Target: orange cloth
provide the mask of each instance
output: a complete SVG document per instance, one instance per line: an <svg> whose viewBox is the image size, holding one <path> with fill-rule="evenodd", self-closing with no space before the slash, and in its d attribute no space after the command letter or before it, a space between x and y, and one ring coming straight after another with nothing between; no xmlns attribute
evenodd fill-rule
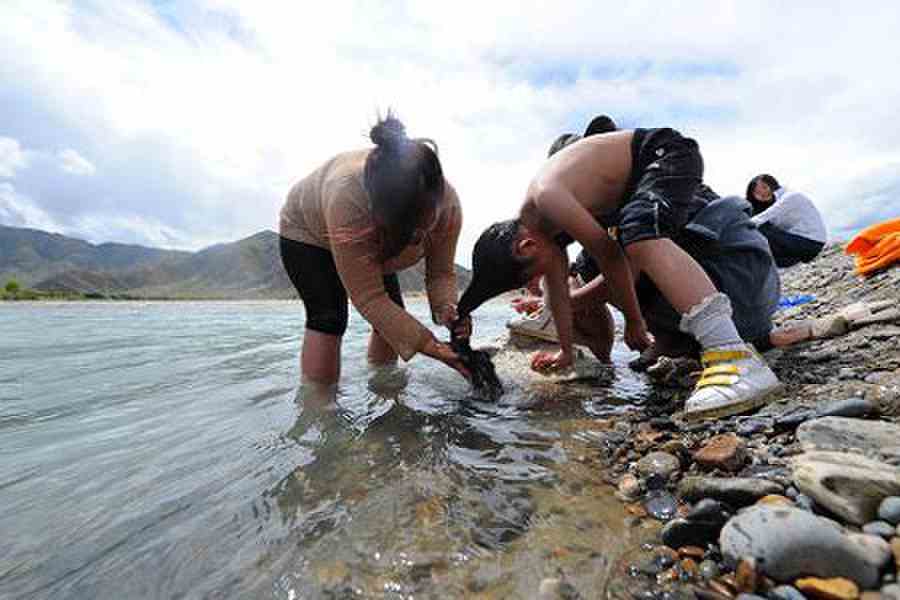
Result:
<svg viewBox="0 0 900 600"><path fill-rule="evenodd" d="M900 217L873 225L863 230L852 239L845 248L845 253L856 255L855 261L857 274L867 276L887 267L893 263L900 260Z"/></svg>

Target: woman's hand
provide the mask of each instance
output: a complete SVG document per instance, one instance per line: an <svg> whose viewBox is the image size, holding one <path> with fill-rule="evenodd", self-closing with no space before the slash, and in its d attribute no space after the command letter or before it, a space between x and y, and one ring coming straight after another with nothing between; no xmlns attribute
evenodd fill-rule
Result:
<svg viewBox="0 0 900 600"><path fill-rule="evenodd" d="M546 372L562 370L574 364L574 356L572 352L564 352L562 349L556 352L550 351L541 351L534 355L531 365L532 369L539 372Z"/></svg>
<svg viewBox="0 0 900 600"><path fill-rule="evenodd" d="M519 297L512 299L511 304L514 310L518 313L530 314L542 308L543 306L543 301L540 297Z"/></svg>
<svg viewBox="0 0 900 600"><path fill-rule="evenodd" d="M626 321L624 335L626 345L633 350L642 351L651 345L653 340L647 330L645 320L641 319L639 320L630 320Z"/></svg>
<svg viewBox="0 0 900 600"><path fill-rule="evenodd" d="M442 325L448 328L453 336L457 338L470 338L472 333L472 321L469 315L462 319L459 318L456 305L447 305L435 315L435 320L437 324Z"/></svg>
<svg viewBox="0 0 900 600"><path fill-rule="evenodd" d="M467 379L471 379L471 374L464 365L459 357L451 348L448 344L439 341L432 336L421 351L428 356L437 360L454 369Z"/></svg>
<svg viewBox="0 0 900 600"><path fill-rule="evenodd" d="M452 304L446 304L435 312L434 316L434 320L436 324L450 328L454 322L458 319L458 313L456 305Z"/></svg>

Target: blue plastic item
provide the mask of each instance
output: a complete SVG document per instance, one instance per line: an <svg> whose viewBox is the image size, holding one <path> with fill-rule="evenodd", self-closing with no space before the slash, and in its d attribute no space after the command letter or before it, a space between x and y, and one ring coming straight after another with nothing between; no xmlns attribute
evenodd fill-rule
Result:
<svg viewBox="0 0 900 600"><path fill-rule="evenodd" d="M795 306L801 305L816 300L815 296L811 294L800 294L798 295L782 296L778 304L779 309L789 308Z"/></svg>

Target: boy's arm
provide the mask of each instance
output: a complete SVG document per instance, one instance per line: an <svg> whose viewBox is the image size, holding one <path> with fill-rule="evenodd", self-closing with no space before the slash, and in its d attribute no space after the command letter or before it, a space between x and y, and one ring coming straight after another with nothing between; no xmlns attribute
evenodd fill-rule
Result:
<svg viewBox="0 0 900 600"><path fill-rule="evenodd" d="M554 256L545 275L546 292L557 333L560 346L560 355L553 360L555 367L560 368L570 365L574 360L574 354L572 342L573 334L572 312L568 282L568 263L566 253L560 248L554 246ZM541 365L535 364L536 368Z"/></svg>
<svg viewBox="0 0 900 600"><path fill-rule="evenodd" d="M646 327L638 304L631 272L624 254L616 242L610 239L606 232L586 209L578 203L569 191L559 186L551 184L534 191L535 204L540 214L577 240L595 257L607 283L612 300L622 311L626 319L626 328L628 345L642 349L649 341L646 334Z"/></svg>

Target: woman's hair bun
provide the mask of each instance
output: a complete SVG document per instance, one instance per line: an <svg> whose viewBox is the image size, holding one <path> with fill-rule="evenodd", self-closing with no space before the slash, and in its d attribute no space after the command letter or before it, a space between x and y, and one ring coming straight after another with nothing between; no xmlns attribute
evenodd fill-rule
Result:
<svg viewBox="0 0 900 600"><path fill-rule="evenodd" d="M401 121L389 111L387 115L376 124L370 131L370 140L377 146L387 149L393 149L397 148L408 139L406 135L405 127Z"/></svg>

